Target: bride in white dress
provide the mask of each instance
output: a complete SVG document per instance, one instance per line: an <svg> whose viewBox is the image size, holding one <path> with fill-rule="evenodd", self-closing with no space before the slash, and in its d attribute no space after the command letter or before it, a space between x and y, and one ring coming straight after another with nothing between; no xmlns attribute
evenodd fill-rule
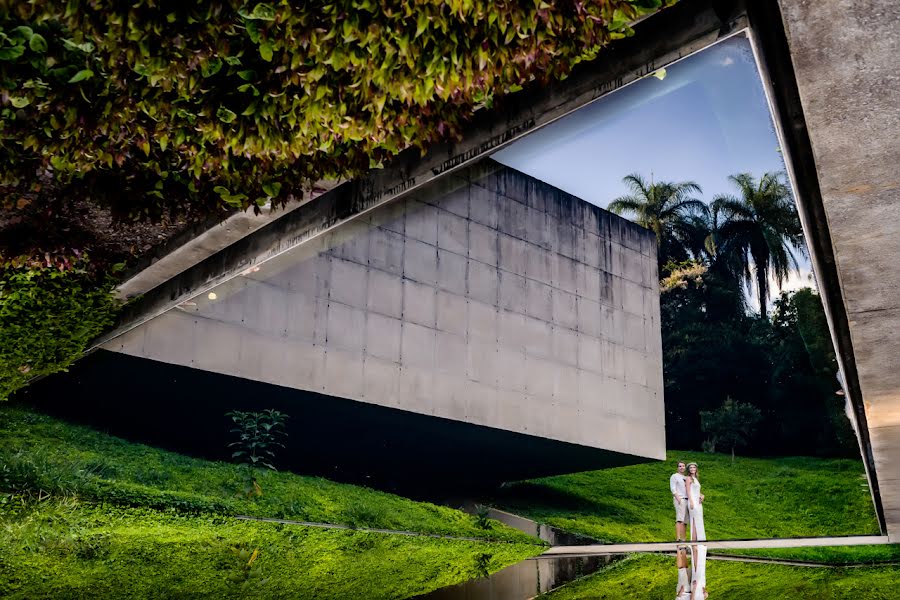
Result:
<svg viewBox="0 0 900 600"><path fill-rule="evenodd" d="M691 541L706 541L703 513L703 503L704 497L699 488L701 488L698 475L698 465L695 463L690 463L687 468L688 475L685 479L686 489L688 496L691 531Z"/></svg>

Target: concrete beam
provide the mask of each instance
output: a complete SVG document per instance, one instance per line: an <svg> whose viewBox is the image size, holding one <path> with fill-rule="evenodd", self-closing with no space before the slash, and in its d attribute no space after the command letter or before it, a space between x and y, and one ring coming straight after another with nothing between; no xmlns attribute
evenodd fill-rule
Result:
<svg viewBox="0 0 900 600"><path fill-rule="evenodd" d="M900 46L900 5L890 2L828 1L813 3L765 0L749 4L751 23L764 63L764 81L769 87L815 271L834 340L845 385L854 412L862 452L880 524L893 540L900 541L900 302L895 291L900 288L900 184L896 175L900 157L900 143L895 133L900 129L900 84L895 65Z"/></svg>

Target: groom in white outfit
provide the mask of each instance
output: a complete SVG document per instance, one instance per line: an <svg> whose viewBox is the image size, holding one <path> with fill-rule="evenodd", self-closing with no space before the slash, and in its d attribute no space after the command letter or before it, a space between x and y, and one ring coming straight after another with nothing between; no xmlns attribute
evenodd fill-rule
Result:
<svg viewBox="0 0 900 600"><path fill-rule="evenodd" d="M682 461L677 462L677 472L671 475L670 480L670 490L672 494L676 518L676 541L685 541L685 536L686 526L689 522L689 516L688 501L685 483L686 464Z"/></svg>

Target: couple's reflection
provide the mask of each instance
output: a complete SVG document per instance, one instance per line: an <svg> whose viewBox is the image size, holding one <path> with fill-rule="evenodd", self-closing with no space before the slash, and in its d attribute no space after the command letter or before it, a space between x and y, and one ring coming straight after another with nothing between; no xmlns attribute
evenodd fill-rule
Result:
<svg viewBox="0 0 900 600"><path fill-rule="evenodd" d="M678 548L676 556L676 563L678 574L676 589L676 600L702 600L708 597L706 585L706 568L707 546L703 545L683 546Z"/></svg>

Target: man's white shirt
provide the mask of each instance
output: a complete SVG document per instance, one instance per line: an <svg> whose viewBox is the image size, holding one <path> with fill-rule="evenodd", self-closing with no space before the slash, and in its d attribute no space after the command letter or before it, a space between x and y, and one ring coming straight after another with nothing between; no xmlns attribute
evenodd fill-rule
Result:
<svg viewBox="0 0 900 600"><path fill-rule="evenodd" d="M674 473L670 478L670 489L673 495L678 498L686 498L687 496L684 476L678 473Z"/></svg>

